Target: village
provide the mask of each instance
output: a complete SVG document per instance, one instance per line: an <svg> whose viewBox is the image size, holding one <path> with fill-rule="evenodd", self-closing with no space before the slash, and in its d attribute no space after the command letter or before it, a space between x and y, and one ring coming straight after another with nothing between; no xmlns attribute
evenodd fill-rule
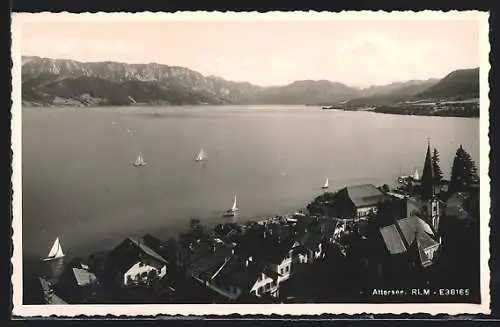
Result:
<svg viewBox="0 0 500 327"><path fill-rule="evenodd" d="M200 220L192 219L188 230L177 237L164 240L148 234L139 239L128 238L111 250L94 253L86 259L76 258L66 263L60 263L58 276L39 276L39 296L30 300L34 303L62 304L131 303L270 303L381 302L428 301L441 302L479 300L479 180L474 163L462 147L457 149L450 180L442 179L437 151L428 143L422 172L400 177L392 188L387 185L377 186L371 184L349 185L335 192L324 192L305 207L292 214L267 218L259 221L246 223L226 222L211 228L204 226ZM455 298L441 295L438 291L421 294L411 290L420 289L440 290L456 288L467 289L466 297Z"/></svg>

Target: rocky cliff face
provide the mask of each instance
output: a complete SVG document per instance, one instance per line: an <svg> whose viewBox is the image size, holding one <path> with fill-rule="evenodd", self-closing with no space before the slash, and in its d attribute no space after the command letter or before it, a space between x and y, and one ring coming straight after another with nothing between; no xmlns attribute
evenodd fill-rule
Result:
<svg viewBox="0 0 500 327"><path fill-rule="evenodd" d="M22 91L25 104L52 105L61 103L90 105L170 104L174 105L191 104L295 104L326 103L351 98L357 94L357 90L338 83L323 81L300 81L281 87L261 87L246 83L231 82L215 76L205 76L195 71L181 67L162 65L154 63L144 64L129 64L110 62L83 63L71 60L62 60L34 57L24 57L22 68Z"/></svg>
<svg viewBox="0 0 500 327"><path fill-rule="evenodd" d="M269 87L261 87L245 82L232 82L216 76L205 76L188 68L151 63L147 64L129 64L114 62L94 62L84 63L75 61L34 57L22 57L22 97L24 105L50 106L55 105L77 105L81 106L102 105L156 105L213 104L306 104L321 105L353 100L353 105L371 105L386 104L405 100L409 98L472 96L478 94L479 69L454 71L441 80L411 81L371 87L363 90L346 86L340 83L323 80L317 81L309 80L297 81L285 86Z"/></svg>

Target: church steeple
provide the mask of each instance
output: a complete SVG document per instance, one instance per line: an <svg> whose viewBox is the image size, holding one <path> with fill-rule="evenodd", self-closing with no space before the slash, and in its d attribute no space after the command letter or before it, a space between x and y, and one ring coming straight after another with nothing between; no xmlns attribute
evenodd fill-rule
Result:
<svg viewBox="0 0 500 327"><path fill-rule="evenodd" d="M433 198L434 194L434 181L435 183L434 174L430 145L430 140L428 140L428 144L427 151L424 163L423 171L421 181L421 194L423 200L429 200Z"/></svg>
<svg viewBox="0 0 500 327"><path fill-rule="evenodd" d="M440 212L439 206L439 202L436 196L439 186L436 184L434 167L431 152L430 141L428 138L428 144L421 181L421 199L427 202L429 206L428 211L434 231L438 232L439 228Z"/></svg>

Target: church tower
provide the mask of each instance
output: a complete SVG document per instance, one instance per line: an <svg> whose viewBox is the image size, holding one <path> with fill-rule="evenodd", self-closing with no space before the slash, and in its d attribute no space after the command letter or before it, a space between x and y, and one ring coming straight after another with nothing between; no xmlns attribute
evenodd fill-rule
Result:
<svg viewBox="0 0 500 327"><path fill-rule="evenodd" d="M437 195L439 192L439 185L437 185L435 177L434 166L432 160L430 142L429 140L421 179L421 198L427 209L427 213L431 219L431 223L435 232L438 232L439 228L440 213L439 202Z"/></svg>

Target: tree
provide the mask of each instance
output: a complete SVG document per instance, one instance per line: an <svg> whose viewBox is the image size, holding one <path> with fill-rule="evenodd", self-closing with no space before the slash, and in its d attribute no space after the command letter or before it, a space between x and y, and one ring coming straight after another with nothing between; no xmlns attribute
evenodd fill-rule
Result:
<svg viewBox="0 0 500 327"><path fill-rule="evenodd" d="M434 148L432 158L432 162L433 166L435 183L436 185L440 185L443 175L442 171L439 165L440 161L438 149Z"/></svg>
<svg viewBox="0 0 500 327"><path fill-rule="evenodd" d="M459 191L464 191L468 189L471 185L479 182L479 178L477 174L477 170L474 162L469 154L463 149L462 145L460 145L456 152L452 167L451 174L450 184L449 188L450 192Z"/></svg>
<svg viewBox="0 0 500 327"><path fill-rule="evenodd" d="M380 191L381 191L385 193L389 192L390 190L390 186L389 188L388 184L383 184L380 188L379 186Z"/></svg>

